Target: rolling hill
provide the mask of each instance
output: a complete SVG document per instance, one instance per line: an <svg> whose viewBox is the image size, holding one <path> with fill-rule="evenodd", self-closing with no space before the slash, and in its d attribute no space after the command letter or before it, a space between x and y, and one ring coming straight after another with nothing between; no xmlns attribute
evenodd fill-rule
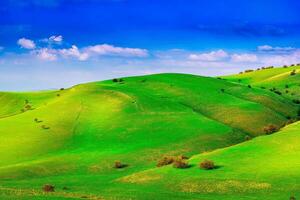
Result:
<svg viewBox="0 0 300 200"><path fill-rule="evenodd" d="M7 92L0 93L0 195L1 199L78 199L82 198L99 199L161 199L188 198L195 199L199 192L188 192L173 186L175 182L188 181L195 185L185 187L198 187L200 177L193 177L197 172L197 167L183 170L166 167L153 169L157 161L165 155L182 155L193 156L189 162L194 163L206 156L210 156L223 166L213 172L203 175L207 181L215 175L220 178L211 184L219 184L219 180L229 178L235 180L237 176L252 177L252 174L245 170L240 163L250 164L260 152L269 151L267 147L261 148L264 144L259 143L260 139L269 145L281 141L287 147L289 142L293 142L296 150L297 137L293 139L293 134L285 139L281 137L269 136L259 137L243 144L235 145L258 136L265 135L264 128L271 124L281 128L299 115L299 105L288 98L263 88L258 79L250 78L245 74L228 77L221 79L183 74L159 74L146 76L130 77L78 85L71 88L52 91L30 92L21 93ZM288 75L282 77L282 85L291 82L291 87L296 94L299 78L296 74L297 81L293 82ZM41 187L47 183L56 185L56 192L49 194L42 193ZM116 159L129 166L122 169L112 168ZM212 199L212 194L223 196L217 192L204 191L203 198ZM248 168L255 171L261 176L265 176L266 170L261 173L253 165ZM265 157L258 157L258 162L262 159L276 159L275 155L271 157L262 153ZM289 128L283 128L283 132L292 132L294 125ZM298 164L296 160L285 166ZM232 165L236 162L236 168L224 167ZM289 170L283 166L276 170ZM237 192L232 185L230 192ZM249 186L239 182L240 187ZM270 69L271 74L279 69ZM258 180L263 183L265 177ZM251 144L259 147L253 149ZM252 72L254 78L257 72ZM241 195L248 194L241 191ZM238 150L243 147L247 150ZM292 154L290 160L296 155Z"/></svg>
<svg viewBox="0 0 300 200"><path fill-rule="evenodd" d="M257 70L235 75L227 76L223 78L225 78L232 81L244 84L249 84L260 87L264 89L273 91L274 92L279 91L284 96L291 99L300 99L300 65L296 65L294 66L290 66L274 68L268 68Z"/></svg>

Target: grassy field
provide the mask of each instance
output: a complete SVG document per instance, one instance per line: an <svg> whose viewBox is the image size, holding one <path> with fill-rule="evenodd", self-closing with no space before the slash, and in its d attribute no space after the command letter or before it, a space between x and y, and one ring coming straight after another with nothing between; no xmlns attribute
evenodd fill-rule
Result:
<svg viewBox="0 0 300 200"><path fill-rule="evenodd" d="M277 68L258 70L251 72L228 76L223 78L236 82L243 84L248 84L260 87L267 90L277 91L281 92L283 96L292 99L300 99L300 80L299 76L300 70L300 64L295 66L291 66L284 68L283 67Z"/></svg>
<svg viewBox="0 0 300 200"><path fill-rule="evenodd" d="M271 87L272 81L263 86L255 75L262 72L277 76L287 69L269 69L220 79L182 74L162 74L125 78L84 84L61 90L19 93L7 92L0 93L0 199L181 199L263 199L286 199L300 188L296 181L300 175L298 155L299 150L297 132L299 125L294 124L273 135L265 136L264 127L272 124L280 128L297 118L300 106L292 100L298 96L299 75L282 77L280 85L273 85L279 88L288 82L294 94L292 98L261 87ZM186 169L176 169L171 166L156 168L156 162L166 155L178 156L183 155L190 157L191 168ZM214 160L220 166L217 170L203 171L197 167L199 160L207 157ZM55 185L55 193L44 193L41 188L45 184ZM117 170L112 166L117 159L128 166Z"/></svg>

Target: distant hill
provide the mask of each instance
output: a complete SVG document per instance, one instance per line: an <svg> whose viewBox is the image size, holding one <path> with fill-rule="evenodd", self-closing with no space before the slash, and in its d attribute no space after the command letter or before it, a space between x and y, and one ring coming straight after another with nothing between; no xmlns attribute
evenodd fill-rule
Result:
<svg viewBox="0 0 300 200"><path fill-rule="evenodd" d="M141 199L147 199L141 192L149 192L149 198L163 199L167 196L157 194L155 190L162 185L168 184L172 178L167 176L166 183L152 186L147 185L136 188L126 182L119 182L125 177L129 177L154 167L157 161L165 155L179 155L183 154L188 156L199 155L192 158L191 163L207 155L199 153L207 152L237 144L261 135L265 135L264 127L271 125L281 128L298 117L299 106L290 98L262 88L259 82L246 77L248 73L222 79L183 74L161 74L122 78L78 85L71 88L54 91L16 93L0 92L0 197L5 198L11 197L18 199L43 198L45 194L40 189L43 184L50 183L55 185L58 191L46 197L50 199L79 198L86 195L94 198ZM298 86L294 84L294 79L287 75L280 79L296 93ZM231 155L233 160L245 156L251 158L256 154L250 155L239 152ZM122 169L113 168L115 161L120 161L128 166ZM196 173L194 168L177 172L183 179L185 171L189 174ZM234 162L224 156L224 170L228 170L225 164ZM253 75L269 71L249 72ZM217 158L218 163L223 164L222 158ZM182 195L189 197L183 193L176 193L176 197ZM171 191L177 188L172 188L165 193L169 195ZM16 194L21 189L21 195ZM67 192L64 187L70 188ZM293 77L299 78L298 74Z"/></svg>
<svg viewBox="0 0 300 200"><path fill-rule="evenodd" d="M232 81L245 84L249 84L261 87L274 92L278 91L284 96L291 99L300 99L300 65L296 65L294 66L288 66L279 68L275 68L255 70L250 72L245 72L241 74L228 76L224 77L225 78Z"/></svg>

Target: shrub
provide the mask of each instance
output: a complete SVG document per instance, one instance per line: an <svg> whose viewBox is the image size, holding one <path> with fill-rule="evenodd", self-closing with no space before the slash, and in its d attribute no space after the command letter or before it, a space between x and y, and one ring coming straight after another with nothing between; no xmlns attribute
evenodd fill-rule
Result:
<svg viewBox="0 0 300 200"><path fill-rule="evenodd" d="M252 86L250 85L248 85L248 88L252 88Z"/></svg>
<svg viewBox="0 0 300 200"><path fill-rule="evenodd" d="M290 200L296 200L296 199L293 195L292 197L291 195Z"/></svg>
<svg viewBox="0 0 300 200"><path fill-rule="evenodd" d="M49 129L51 128L45 125L42 125L41 128L44 129Z"/></svg>
<svg viewBox="0 0 300 200"><path fill-rule="evenodd" d="M200 162L199 166L201 169L210 170L214 169L215 167L215 165L213 161L209 160L205 160L201 162Z"/></svg>
<svg viewBox="0 0 300 200"><path fill-rule="evenodd" d="M246 135L245 138L246 141L251 140L251 137L248 135Z"/></svg>
<svg viewBox="0 0 300 200"><path fill-rule="evenodd" d="M283 94L279 91L277 90L275 91L273 92L279 95L281 95Z"/></svg>
<svg viewBox="0 0 300 200"><path fill-rule="evenodd" d="M224 93L225 91L226 90L222 88L221 91L222 92Z"/></svg>
<svg viewBox="0 0 300 200"><path fill-rule="evenodd" d="M246 71L245 69L245 73L253 72L255 70L250 69L247 69Z"/></svg>
<svg viewBox="0 0 300 200"><path fill-rule="evenodd" d="M156 166L159 167L160 167L171 164L174 162L175 158L172 156L166 156L164 157L160 160L158 161Z"/></svg>
<svg viewBox="0 0 300 200"><path fill-rule="evenodd" d="M288 66L286 65L284 65L283 68L288 68Z"/></svg>
<svg viewBox="0 0 300 200"><path fill-rule="evenodd" d="M117 169L126 167L127 165L122 163L119 161L115 161L114 166L114 168L118 168Z"/></svg>
<svg viewBox="0 0 300 200"><path fill-rule="evenodd" d="M293 99L293 103L298 104L300 104L300 100L298 99Z"/></svg>
<svg viewBox="0 0 300 200"><path fill-rule="evenodd" d="M123 82L123 79L119 78L120 79L115 78L111 80L114 82L120 82L118 83Z"/></svg>
<svg viewBox="0 0 300 200"><path fill-rule="evenodd" d="M296 75L296 70L293 70L290 74L291 76Z"/></svg>
<svg viewBox="0 0 300 200"><path fill-rule="evenodd" d="M264 127L263 130L267 135L271 134L277 131L278 129L278 127L272 124L269 125Z"/></svg>
<svg viewBox="0 0 300 200"><path fill-rule="evenodd" d="M178 158L181 159L188 159L188 157L184 155L179 155Z"/></svg>
<svg viewBox="0 0 300 200"><path fill-rule="evenodd" d="M26 104L24 108L27 110L28 110L32 109L31 105L27 104Z"/></svg>
<svg viewBox="0 0 300 200"><path fill-rule="evenodd" d="M61 95L59 94L55 95L58 97Z"/></svg>
<svg viewBox="0 0 300 200"><path fill-rule="evenodd" d="M189 165L185 159L178 158L174 160L173 165L174 168L178 168L182 169L190 167L189 166Z"/></svg>
<svg viewBox="0 0 300 200"><path fill-rule="evenodd" d="M54 192L55 190L55 186L49 184L45 184L47 185L44 185L42 189L43 189L44 192Z"/></svg>
<svg viewBox="0 0 300 200"><path fill-rule="evenodd" d="M60 88L61 91L65 89L64 88Z"/></svg>

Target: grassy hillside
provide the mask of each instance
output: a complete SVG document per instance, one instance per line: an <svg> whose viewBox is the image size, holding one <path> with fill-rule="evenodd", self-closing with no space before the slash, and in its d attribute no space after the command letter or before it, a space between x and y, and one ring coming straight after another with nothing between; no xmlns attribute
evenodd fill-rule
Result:
<svg viewBox="0 0 300 200"><path fill-rule="evenodd" d="M267 90L278 91L282 93L282 95L293 100L296 99L300 100L300 65L295 65L297 66L292 66L284 68L283 67L279 68L275 68L267 69L256 70L252 72L245 73L223 77L229 80L243 84L250 84L254 86L261 87Z"/></svg>
<svg viewBox="0 0 300 200"><path fill-rule="evenodd" d="M289 199L292 195L299 198L300 194L299 191L300 185L299 181L300 175L300 134L300 123L298 122L285 128L274 135L259 137L247 142L241 144L207 153L194 156L189 160L191 167L187 169L177 169L170 166L160 168L156 168L124 177L118 181L129 183L135 188L154 187L160 188L162 192L170 193L171 196L185 197L195 199L270 199L274 200ZM218 168L213 170L204 170L199 168L199 163L206 159L212 160L217 164Z"/></svg>
<svg viewBox="0 0 300 200"><path fill-rule="evenodd" d="M105 197L109 199L113 191L117 191L121 188L125 189L115 194L117 198L142 197L144 194L134 194L145 190L142 185L139 192L130 184L116 181L129 175L152 168L163 155L177 155L184 154L189 156L225 147L242 142L247 138L265 134L263 128L271 123L281 128L291 118L296 118L299 106L286 98L273 92L256 87L250 88L246 85L219 79L180 74L160 74L147 76L132 77L114 81L110 80L79 85L64 90L28 93L0 93L0 197L7 198L30 199L34 196L43 199L43 194L40 189L43 184L50 183L56 185L57 191L48 197L53 199L76 198L83 196L99 198ZM125 169L114 169L113 164L117 159L128 165ZM148 192L155 196L156 184ZM65 185L70 190L62 190ZM172 195L167 191L166 196ZM163 198L163 195L155 198Z"/></svg>

